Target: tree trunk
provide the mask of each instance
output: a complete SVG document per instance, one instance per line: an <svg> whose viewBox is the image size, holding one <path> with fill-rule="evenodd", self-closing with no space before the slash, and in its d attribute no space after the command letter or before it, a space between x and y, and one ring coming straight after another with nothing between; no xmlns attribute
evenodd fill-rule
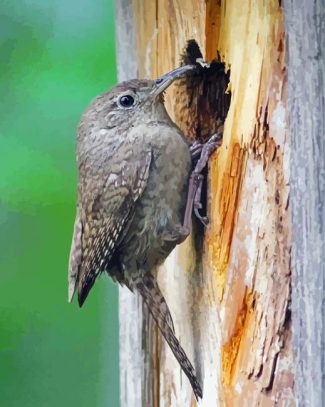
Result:
<svg viewBox="0 0 325 407"><path fill-rule="evenodd" d="M220 62L201 79L180 80L166 93L166 105L170 115L188 137L204 140L220 128L226 116L222 147L210 158L208 182L208 215L211 222L205 231L195 222L191 237L173 251L159 271L159 284L171 310L178 338L195 367L203 386L203 399L199 406L295 406L294 381L302 387L295 390L303 406L320 406L322 374L320 356L312 353L311 344L320 352L322 341L322 322L311 310L324 311L323 290L324 245L321 235L324 231L324 137L323 130L324 106L322 89L324 76L320 66L321 20L320 4L305 12L313 18L318 14L315 25L288 0L285 4L286 29L281 2L274 0L223 1L171 0L117 0L117 39L119 80L135 77L154 78L176 67L200 51L205 60L221 60L230 71L226 74L220 71ZM120 355L121 405L129 407L150 406L196 406L190 385L148 314L140 299L124 289L120 289ZM296 376L292 350L291 287L291 245L294 249L293 325L298 358ZM302 33L315 41L318 47L305 50L298 41ZM289 169L304 180L303 185L295 178L289 206ZM289 75L289 102L287 106L287 75ZM316 380L316 388L310 390L312 377ZM310 75L304 74L311 60ZM306 159L303 154L302 146L309 151ZM290 204L294 215L292 223L290 216ZM302 342L304 337L308 339L307 348ZM302 123L295 121L298 112ZM299 92L294 89L297 79ZM308 205L304 205L307 193ZM290 161L291 141L293 148Z"/></svg>
<svg viewBox="0 0 325 407"><path fill-rule="evenodd" d="M302 0L285 0L284 5L288 54L288 100L287 104L288 128L291 140L290 185L290 194L292 217L293 248L292 257L293 280L292 301L292 310L294 349L296 357L295 392L299 406L324 406L325 372L325 334L324 330L325 306L324 296L325 280L325 207L324 203L325 193L325 137L324 122L325 118L324 99L325 59L324 55L325 39L325 2L321 0L314 1Z"/></svg>

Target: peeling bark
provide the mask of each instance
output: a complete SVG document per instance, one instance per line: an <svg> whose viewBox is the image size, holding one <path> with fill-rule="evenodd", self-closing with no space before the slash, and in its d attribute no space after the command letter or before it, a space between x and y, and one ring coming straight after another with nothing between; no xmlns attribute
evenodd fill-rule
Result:
<svg viewBox="0 0 325 407"><path fill-rule="evenodd" d="M321 379L320 357L309 354L308 369L297 379L304 367L300 364L295 372L293 359L291 301L293 306L298 358L304 358L303 334L297 327L308 325L307 338L320 350L324 343L321 338L322 324L318 318L307 324L312 305L322 315L324 304L321 293L324 273L324 248L321 236L324 224L324 208L321 198L324 194L324 133L320 136L324 118L324 103L317 91L323 84L323 75L317 53L311 55L313 62L310 78L300 67L298 37L307 23L301 11L297 12L293 3L286 0L286 31L281 1L248 0L239 4L236 0L207 1L147 0L119 0L118 5L118 31L119 67L134 54L135 60L128 72L143 77L154 78L176 67L198 48L205 60L221 60L229 70L227 75L216 70L199 79L180 80L166 93L166 106L172 118L189 138L205 139L223 126L224 130L223 145L210 159L208 183L208 211L210 223L205 231L195 223L191 236L169 256L158 275L159 284L172 312L177 336L196 369L203 384L204 397L199 406L295 406L294 381L305 390L296 389L301 405L318 405ZM169 349L136 300L121 292L120 308L122 406L196 406L190 386ZM309 81L316 79L311 92L316 101L311 113L317 120L299 129L294 119L297 113L307 115L309 105L299 110L305 97L312 104L307 92ZM304 190L296 180L289 205L290 170L302 173L308 185ZM317 387L309 404L301 393L307 391L302 382L309 383L306 374L317 378ZM308 285L307 264L312 264L316 274L307 297L303 290L304 284ZM297 276L292 298L291 261L292 222L294 235L294 271ZM310 157L305 164L299 143L317 154L318 164ZM312 248L313 240L299 244L300 236L306 229L316 241L314 258ZM321 42L320 26L316 23L325 19L318 18L309 35ZM305 193L310 194L308 211L304 212L300 206ZM294 98L297 77L301 82L298 96ZM302 219L319 219L320 223L310 225ZM289 105L287 105L287 73L289 77ZM301 314L298 303L302 297L304 306ZM294 148L290 166L291 137ZM136 389L136 397L130 398L131 389ZM124 28L132 26L134 37ZM312 332L318 332L315 341L311 340ZM311 368L320 370L312 376ZM290 217L291 203L294 217ZM313 180L318 180L317 189Z"/></svg>

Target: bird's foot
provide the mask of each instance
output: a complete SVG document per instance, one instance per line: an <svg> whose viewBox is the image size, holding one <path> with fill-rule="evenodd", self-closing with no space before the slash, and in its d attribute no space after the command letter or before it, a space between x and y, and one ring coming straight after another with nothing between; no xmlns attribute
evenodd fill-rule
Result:
<svg viewBox="0 0 325 407"><path fill-rule="evenodd" d="M191 144L190 149L190 150L192 161L193 161L199 158L201 154L202 150L204 146L205 145L197 141L195 141Z"/></svg>
<svg viewBox="0 0 325 407"><path fill-rule="evenodd" d="M190 230L191 217L193 209L196 217L206 226L209 221L207 216L202 216L199 211L202 207L201 198L203 178L202 172L208 162L209 158L215 149L221 145L222 137L222 133L216 133L203 145L195 141L190 148L192 159L199 157L193 170L190 177L189 184L187 201L185 213L183 226L185 230Z"/></svg>
<svg viewBox="0 0 325 407"><path fill-rule="evenodd" d="M213 152L213 151L219 147L220 147L222 139L222 133L216 133L204 144L196 144L203 147L201 149L201 154L199 160L198 160L194 169L194 172L199 173L201 173L207 164L209 158Z"/></svg>
<svg viewBox="0 0 325 407"><path fill-rule="evenodd" d="M193 172L200 174L206 166L211 155L221 144L222 140L222 133L216 133L202 146L201 153L200 157L195 167ZM193 204L194 212L195 216L199 219L204 226L208 226L209 220L207 216L202 216L199 211L202 208L201 197L203 180L202 176L196 191Z"/></svg>

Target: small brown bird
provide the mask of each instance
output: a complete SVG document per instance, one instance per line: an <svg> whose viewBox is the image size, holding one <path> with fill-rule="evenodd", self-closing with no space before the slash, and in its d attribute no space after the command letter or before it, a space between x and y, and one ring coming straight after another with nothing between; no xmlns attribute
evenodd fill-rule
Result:
<svg viewBox="0 0 325 407"><path fill-rule="evenodd" d="M198 67L194 65L185 65L170 72L156 80L132 80L121 83L94 99L83 114L78 128L77 143L77 159L79 174L77 210L69 266L69 301L71 301L77 286L79 306L83 304L98 275L105 270L116 282L140 293L183 370L189 379L196 397L202 397L202 390L192 366L175 335L171 314L152 272L156 266L162 263L175 246L183 241L189 234L193 207L200 207L198 193L202 179L201 171L207 163L208 157L220 139L218 134L203 146L195 142L191 149L189 143L168 115L163 102L163 92L177 77ZM193 157L201 155L191 175L192 162L191 151Z"/></svg>

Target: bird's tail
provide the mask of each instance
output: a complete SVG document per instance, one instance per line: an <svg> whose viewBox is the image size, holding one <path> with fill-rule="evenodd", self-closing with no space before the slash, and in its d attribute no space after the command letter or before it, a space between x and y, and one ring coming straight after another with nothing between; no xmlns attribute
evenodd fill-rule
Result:
<svg viewBox="0 0 325 407"><path fill-rule="evenodd" d="M202 388L196 376L194 369L185 352L181 346L178 340L175 336L173 323L171 315L166 302L156 282L153 277L148 275L135 281L135 287L142 296L159 328L163 336L167 342L181 367L191 383L192 388L197 399L202 397Z"/></svg>

